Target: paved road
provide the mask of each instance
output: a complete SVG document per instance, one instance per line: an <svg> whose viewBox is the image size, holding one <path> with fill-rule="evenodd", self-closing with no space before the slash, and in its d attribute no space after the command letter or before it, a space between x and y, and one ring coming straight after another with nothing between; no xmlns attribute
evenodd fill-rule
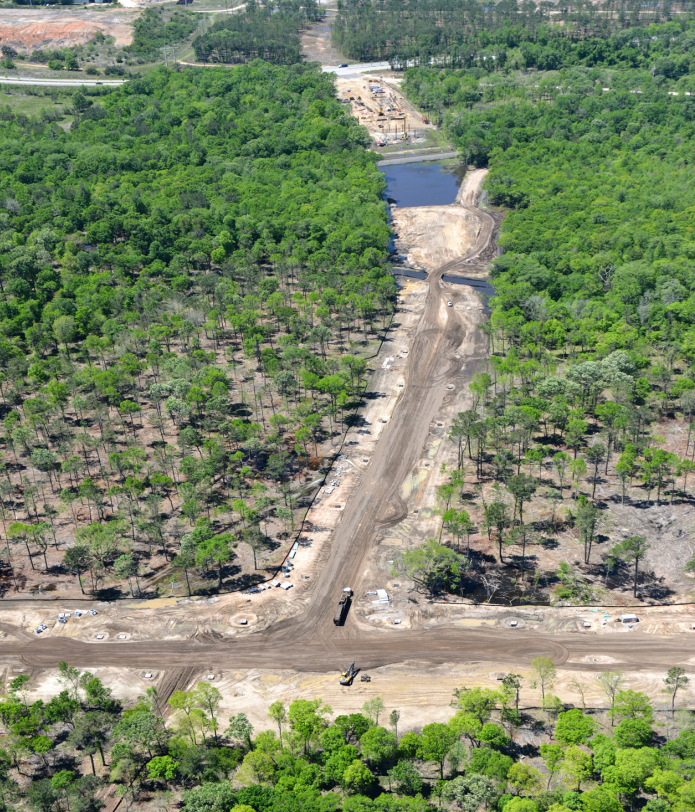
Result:
<svg viewBox="0 0 695 812"><path fill-rule="evenodd" d="M214 14L223 13L230 14L235 12L239 10L245 9L247 4L245 3L240 5L229 8L206 9L202 8L196 8L195 11L197 13L207 13ZM123 0L119 1L123 3Z"/></svg>
<svg viewBox="0 0 695 812"><path fill-rule="evenodd" d="M246 3L228 8L218 8L214 9L200 8L194 8L195 13L225 13L229 14L246 8ZM139 4L134 0L120 0L121 4L124 5L132 4L139 7ZM326 5L333 0L318 0L318 5Z"/></svg>
<svg viewBox="0 0 695 812"><path fill-rule="evenodd" d="M348 77L357 76L361 73L369 71L390 70L390 63L386 62L375 62L371 63L355 63L347 64L345 67L324 65L322 67L323 72L335 73L338 77Z"/></svg>
<svg viewBox="0 0 695 812"><path fill-rule="evenodd" d="M106 86L119 86L128 80L106 80L102 81L92 80L72 80L36 78L1 76L0 79L0 84L17 85L45 86L60 87L70 87L93 86L101 85Z"/></svg>
<svg viewBox="0 0 695 812"><path fill-rule="evenodd" d="M266 630L210 644L194 640L96 641L89 643L63 638L27 639L27 632L3 623L4 638L0 646L0 663L28 665L35 668L52 667L64 659L79 667L117 666L157 670L195 665L204 668L280 668L301 671L328 671L353 658L363 670L405 661L433 664L490 661L515 667L527 667L535 656L549 656L557 665L570 664L578 670L660 670L675 664L695 671L695 638L648 636L635 631L605 635L574 633L550 635L529 630L473 629L450 624L423 630L377 629L360 622L353 611L342 628L332 623L339 591L348 584L361 594L365 591L365 566L379 531L404 519L408 509L400 494L401 483L411 471L423 447L432 418L438 413L449 381L465 385L487 354L483 332L447 304L441 277L465 260L464 256L430 273L427 300L408 356L404 388L356 492L350 498L332 540L329 556L304 613L277 623ZM476 210L482 224L479 237L467 256L484 262L494 254L495 218L483 210ZM456 199L459 204L473 211L485 170L470 172Z"/></svg>
<svg viewBox="0 0 695 812"><path fill-rule="evenodd" d="M377 162L377 167L383 167L393 165L399 165L413 163L419 163L425 161L435 161L459 157L457 151L447 151L449 152L427 153L415 155L405 155L401 157L386 158Z"/></svg>
<svg viewBox="0 0 695 812"><path fill-rule="evenodd" d="M335 72L338 76L345 77L359 76L360 73L371 71L384 71L391 70L391 64L385 60L381 62L363 63L348 63L345 67L324 65L322 67L323 72ZM442 62L443 57L430 59L430 64L438 64ZM406 64L407 68L416 65L416 60L409 60Z"/></svg>

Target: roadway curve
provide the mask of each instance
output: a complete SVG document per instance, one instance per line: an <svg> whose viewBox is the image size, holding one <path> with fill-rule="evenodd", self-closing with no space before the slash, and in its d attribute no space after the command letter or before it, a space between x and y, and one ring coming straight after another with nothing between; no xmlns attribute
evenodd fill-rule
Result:
<svg viewBox="0 0 695 812"><path fill-rule="evenodd" d="M352 611L343 628L332 623L339 591L348 584L361 593L366 563L379 531L406 518L408 508L400 496L401 484L410 473L426 441L430 424L442 405L447 383L456 375L458 385L473 375L486 353L486 341L481 331L463 320L454 308L448 308L441 278L469 258L478 265L493 253L496 219L475 206L485 171L470 172L456 201L479 216L482 228L470 253L430 273L427 300L408 356L404 389L357 489L347 504L332 541L330 554L305 612L259 632L217 643L200 643L194 640L88 643L64 638L27 640L25 635L1 641L0 662L17 663L39 668L50 667L65 659L77 667L117 666L154 669L189 666L194 662L202 667L294 669L298 671L329 671L354 658L361 668L372 668L405 661L432 664L485 661L526 667L537 656L551 657L558 666L570 662L573 669L604 669L649 670L679 663L687 668L695 649L689 638L648 636L635 632L617 635L547 634L521 630L484 630L447 624L428 630L376 629L360 622ZM463 365L453 354L462 348L467 353Z"/></svg>

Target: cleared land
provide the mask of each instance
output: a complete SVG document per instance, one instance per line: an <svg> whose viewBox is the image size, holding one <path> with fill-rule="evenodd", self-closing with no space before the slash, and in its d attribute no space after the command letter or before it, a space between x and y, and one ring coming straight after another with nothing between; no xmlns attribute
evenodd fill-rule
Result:
<svg viewBox="0 0 695 812"><path fill-rule="evenodd" d="M474 243L480 220L464 209L456 206L431 206L429 207L397 208L392 210L393 225L398 235L397 247L406 246L408 264L415 267L432 270L461 256L461 247Z"/></svg>
<svg viewBox="0 0 695 812"><path fill-rule="evenodd" d="M48 9L0 9L0 37L3 44L12 47L21 52L29 52L36 49L47 48L60 48L87 43L100 30L104 35L114 37L116 46L122 47L132 42L132 23L138 13L121 9L65 11Z"/></svg>
<svg viewBox="0 0 695 812"><path fill-rule="evenodd" d="M0 661L14 667L51 668L64 658L81 667L110 666L149 669L172 669L189 667L192 661L204 669L284 668L306 673L333 672L354 658L362 668L376 668L407 662L425 667L481 662L527 668L534 657L546 656L577 671L623 668L627 671L659 671L666 664L680 664L691 670L695 649L686 620L672 620L674 636L664 636L665 625L656 624L649 635L620 626L621 633L580 633L574 617L574 628L566 629L524 621L525 627L513 629L499 622L493 636L483 624L456 623L424 600L420 629L375 628L359 609L375 579L370 569L377 538L409 516L408 496L402 485L411 477L428 438L430 427L446 397L448 381L472 375L486 351L485 339L478 327L480 316L445 306L449 294L441 280L446 265L431 275L425 306L415 329L403 375L403 388L386 423L381 425L379 438L358 485L342 510L339 525L333 534L315 586L296 606L286 603L286 616L260 630L247 632L236 623L230 609L260 611L246 596L229 597L226 611L217 600L160 607L158 628L147 627L136 611L139 604L100 606L101 615L88 620L81 640L66 634L78 628L75 620L53 636L37 639L15 624L6 623ZM333 626L336 594L346 584L356 589L358 611L351 612L344 627ZM477 257L488 247L496 226L495 218L481 211L480 235L468 254ZM463 188L460 201L471 210L482 176L474 173ZM219 629L210 628L216 614ZM455 357L457 352L466 354L463 362Z"/></svg>

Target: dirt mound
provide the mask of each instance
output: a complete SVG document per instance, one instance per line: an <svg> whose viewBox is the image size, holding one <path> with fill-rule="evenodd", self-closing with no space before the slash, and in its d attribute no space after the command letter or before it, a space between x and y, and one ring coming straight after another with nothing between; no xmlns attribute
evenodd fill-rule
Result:
<svg viewBox="0 0 695 812"><path fill-rule="evenodd" d="M60 11L45 10L35 11L0 10L0 38L3 44L8 45L19 51L30 52L37 49L66 47L89 42L98 30L115 38L117 46L124 46L132 43L132 24L137 13L118 11L100 12L90 11L67 13Z"/></svg>

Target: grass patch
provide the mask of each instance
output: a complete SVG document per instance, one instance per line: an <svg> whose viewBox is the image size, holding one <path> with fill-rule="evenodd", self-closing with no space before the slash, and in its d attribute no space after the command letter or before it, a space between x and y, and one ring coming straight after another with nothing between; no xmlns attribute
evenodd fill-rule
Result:
<svg viewBox="0 0 695 812"><path fill-rule="evenodd" d="M426 135L424 144L417 146L421 146L424 148L441 148L444 150L450 150L455 148L448 140L443 130L426 129Z"/></svg>
<svg viewBox="0 0 695 812"><path fill-rule="evenodd" d="M7 86L3 86L3 90L0 94L0 107L9 107L10 111L16 114L23 114L29 116L40 116L43 110L48 110L61 115L61 119L66 117L63 113L63 109L69 105L70 97L66 94L62 94L59 98L60 103L56 103L53 97L49 96L30 94L23 92L8 92Z"/></svg>

